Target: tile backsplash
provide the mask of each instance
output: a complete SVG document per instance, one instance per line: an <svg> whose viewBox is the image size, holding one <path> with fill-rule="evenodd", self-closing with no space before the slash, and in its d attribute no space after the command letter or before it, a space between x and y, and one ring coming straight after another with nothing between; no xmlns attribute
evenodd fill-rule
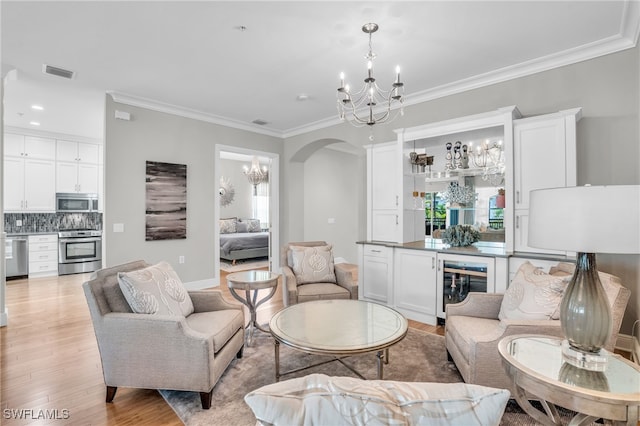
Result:
<svg viewBox="0 0 640 426"><path fill-rule="evenodd" d="M61 230L78 229L102 230L102 213L4 213L4 230L7 234L45 232L57 232ZM17 226L18 221L22 221L22 226Z"/></svg>

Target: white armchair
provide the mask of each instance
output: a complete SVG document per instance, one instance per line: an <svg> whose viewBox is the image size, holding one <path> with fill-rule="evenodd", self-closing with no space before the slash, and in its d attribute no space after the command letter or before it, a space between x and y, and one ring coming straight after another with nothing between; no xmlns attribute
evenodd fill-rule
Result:
<svg viewBox="0 0 640 426"><path fill-rule="evenodd" d="M498 349L498 342L505 337L518 334L533 334L563 337L560 320L524 320L498 319L504 294L470 293L462 303L446 305L445 343L449 359L454 361L465 382L499 388L509 389L513 395L515 391L512 381L504 368ZM607 274L608 278L602 280L611 308L613 321L612 332L605 349L613 351L631 291L622 286L618 278Z"/></svg>
<svg viewBox="0 0 640 426"><path fill-rule="evenodd" d="M213 388L234 357L241 358L244 344L244 314L240 304L226 302L219 290L188 291L195 311L186 317L167 315L156 315L133 313L119 287L116 273L133 271L150 266L142 260L121 265L96 271L83 287L88 304L100 353L106 390L106 402L112 402L118 387L182 390L199 392L203 409L208 409L211 405Z"/></svg>

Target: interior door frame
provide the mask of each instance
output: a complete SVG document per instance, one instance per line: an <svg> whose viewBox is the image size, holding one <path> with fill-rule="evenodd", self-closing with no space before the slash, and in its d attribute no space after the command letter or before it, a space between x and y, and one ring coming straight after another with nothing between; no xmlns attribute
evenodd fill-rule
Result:
<svg viewBox="0 0 640 426"><path fill-rule="evenodd" d="M214 175L215 183L219 182L221 177L220 168L221 152L228 152L250 156L267 157L271 162L269 172L269 192L270 196L269 205L269 230L270 234L269 241L269 270L272 271L280 264L280 248L279 236L280 232L279 203L280 205L279 196L280 180L279 176L280 166L279 167L280 158L279 154L234 146L226 145L216 144L215 148ZM216 285L220 285L220 244L219 231L214 232L214 266ZM214 222L215 228L217 230L220 217L220 207L219 192L215 190L216 198L214 209Z"/></svg>

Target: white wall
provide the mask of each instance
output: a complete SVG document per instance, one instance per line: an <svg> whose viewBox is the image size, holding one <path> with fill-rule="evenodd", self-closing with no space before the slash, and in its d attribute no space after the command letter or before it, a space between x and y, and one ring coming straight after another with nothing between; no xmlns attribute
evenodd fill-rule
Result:
<svg viewBox="0 0 640 426"><path fill-rule="evenodd" d="M216 144L241 147L282 154L282 141L276 138L141 108L116 103L108 94L106 100L105 143L105 210L104 215L105 267L137 259L143 259L152 263L162 260L170 262L182 280L187 282L213 279L218 276L214 268L214 234L219 228L214 222L214 204L218 187L214 171ZM146 160L183 164L187 164L187 238L183 240L145 241L145 164ZM114 115L116 109L131 112L131 121L115 120ZM113 223L123 223L125 232L113 233ZM178 264L178 256L185 256L186 264Z"/></svg>
<svg viewBox="0 0 640 426"><path fill-rule="evenodd" d="M333 245L334 257L342 257L351 263L357 263L357 254L358 224L360 220L358 216L358 197L357 197L360 175L358 156L327 148L323 148L310 156L304 163L304 241L323 240ZM333 219L333 223L329 223L329 219Z"/></svg>
<svg viewBox="0 0 640 426"><path fill-rule="evenodd" d="M235 190L235 194L233 202L229 205L220 208L220 218L229 218L233 217L242 218L252 218L252 195L253 187L244 175L243 170L243 165L250 165L250 162L227 159L220 159L220 167L222 176L228 179Z"/></svg>

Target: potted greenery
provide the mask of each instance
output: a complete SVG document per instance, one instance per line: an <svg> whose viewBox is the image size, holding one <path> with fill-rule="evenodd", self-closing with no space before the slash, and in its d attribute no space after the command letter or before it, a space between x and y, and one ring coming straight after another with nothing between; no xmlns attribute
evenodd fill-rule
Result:
<svg viewBox="0 0 640 426"><path fill-rule="evenodd" d="M480 240L480 233L476 229L469 225L455 225L447 228L442 234L442 238L443 242L453 247L464 247L469 246Z"/></svg>

